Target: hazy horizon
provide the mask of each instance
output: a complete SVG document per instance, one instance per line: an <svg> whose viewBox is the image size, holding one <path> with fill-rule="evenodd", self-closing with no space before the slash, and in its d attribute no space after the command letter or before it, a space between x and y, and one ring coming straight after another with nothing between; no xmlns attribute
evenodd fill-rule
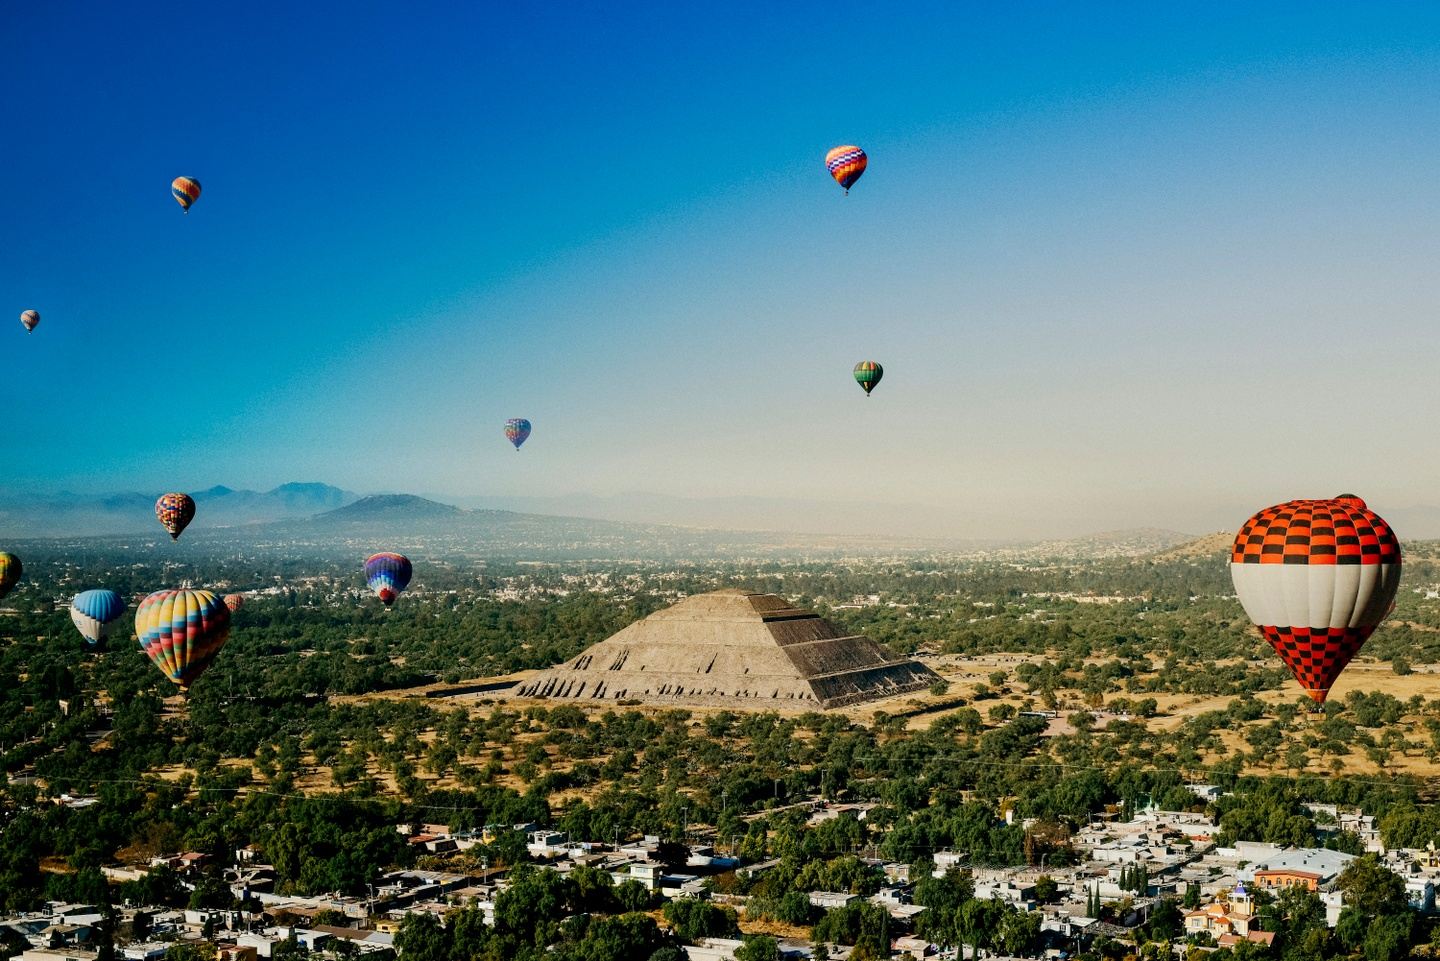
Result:
<svg viewBox="0 0 1440 961"><path fill-rule="evenodd" d="M1433 175L1440 98L1440 8L1199 7L922 4L893 9L742 5L723 17L661 5L584 10L357 10L337 19L318 9L231 12L192 11L188 44L137 7L89 10L82 20L45 6L0 11L17 47L5 115L18 147L0 174L0 210L16 240L1 252L0 370L19 409L0 426L8 466L0 491L256 488L310 476L357 491L437 492L439 499L605 500L641 490L671 499L807 504L829 526L950 537L1060 537L1149 525L1196 533L1231 528L1268 503L1355 490L1382 514L1440 504L1434 363L1440 188ZM847 198L826 175L821 157L838 142L863 145L871 167ZM167 195L176 175L196 176L204 192L188 216ZM867 400L849 374L861 358L882 362L886 377ZM528 416L535 432L518 455L500 433L507 417ZM28 336L14 318L34 306L43 322Z"/></svg>
<svg viewBox="0 0 1440 961"><path fill-rule="evenodd" d="M1219 511L1151 514L1135 510L1109 517L1076 512L1063 525L1019 516L982 517L949 506L875 501L850 502L774 497L678 497L639 490L603 495L576 493L552 496L481 494L467 495L421 490L348 490L314 479L248 488L220 482L182 488L198 496L222 486L234 493L267 495L283 487L320 485L358 498L376 495L405 494L468 509L491 509L554 516L735 531L888 537L958 542L1013 543L1081 538L1099 534L1154 529L1199 537L1219 531L1234 531L1256 508L1246 506L1240 514ZM1371 503L1372 507L1389 520L1404 540L1440 539L1440 504ZM28 498L93 506L103 498L139 497L144 503L133 504L133 530L146 529L153 525L146 499L153 493L131 488L88 491L33 491ZM12 530L20 521L13 511L26 505L25 496L0 495L0 520L8 520ZM292 520L334 509L334 504L306 509L302 499L282 516ZM208 512L213 501L201 498L199 530L218 523ZM221 511L218 527L256 523ZM21 526L34 526L33 536L43 536L46 517L37 515ZM110 506L108 520L115 521L126 505ZM71 516L62 536L74 536L75 517Z"/></svg>

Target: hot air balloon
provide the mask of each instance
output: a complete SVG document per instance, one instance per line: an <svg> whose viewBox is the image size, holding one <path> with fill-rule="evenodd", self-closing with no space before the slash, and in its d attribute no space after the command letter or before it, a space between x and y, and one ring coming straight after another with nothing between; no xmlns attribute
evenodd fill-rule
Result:
<svg viewBox="0 0 1440 961"><path fill-rule="evenodd" d="M383 552L372 555L365 561L364 572L368 586L375 591L387 608L392 605L400 593L404 591L411 579L413 566L407 557L397 553Z"/></svg>
<svg viewBox="0 0 1440 961"><path fill-rule="evenodd" d="M181 176L172 181L171 191L173 196L187 214L190 207L199 197L201 192L201 187L199 182L192 177Z"/></svg>
<svg viewBox="0 0 1440 961"><path fill-rule="evenodd" d="M173 540L177 540L181 533L193 520L196 508L193 499L186 493L166 493L158 499L155 506L156 517L170 534Z"/></svg>
<svg viewBox="0 0 1440 961"><path fill-rule="evenodd" d="M1391 610L1401 576L1401 551L1393 530L1356 495L1341 495L1331 499L1295 500L1262 510L1244 524L1234 540L1230 570L1236 593L1248 616L1317 705L1323 704L1337 677Z"/></svg>
<svg viewBox="0 0 1440 961"><path fill-rule="evenodd" d="M506 438L512 443L517 451L525 443L531 432L531 424L528 419L520 418L507 419L504 430Z"/></svg>
<svg viewBox="0 0 1440 961"><path fill-rule="evenodd" d="M136 608L135 627L140 648L169 680L180 686L182 694L205 672L228 640L231 614L219 597L211 591L184 588L177 590L163 590L151 594Z"/></svg>
<svg viewBox="0 0 1440 961"><path fill-rule="evenodd" d="M879 383L883 376L883 369L881 365L872 361L863 361L855 365L853 375L856 381L863 389L868 397L873 389Z"/></svg>
<svg viewBox="0 0 1440 961"><path fill-rule="evenodd" d="M852 145L844 145L833 148L826 154L825 163L830 174L845 191L847 195L850 188L865 172L868 161L867 155L860 147Z"/></svg>
<svg viewBox="0 0 1440 961"><path fill-rule="evenodd" d="M119 594L111 590L93 589L80 593L73 599L70 612L72 619L83 638L92 646L100 645L108 638L109 625L120 617L126 609L126 604Z"/></svg>
<svg viewBox="0 0 1440 961"><path fill-rule="evenodd" d="M39 312L33 309L27 309L20 314L20 321L28 332L32 332L40 321L40 316Z"/></svg>
<svg viewBox="0 0 1440 961"><path fill-rule="evenodd" d="M23 571L23 567L18 556L8 552L0 552L0 598L4 597L11 591L21 578Z"/></svg>
<svg viewBox="0 0 1440 961"><path fill-rule="evenodd" d="M223 601L232 614L244 606L245 600L244 594L232 593L224 596Z"/></svg>

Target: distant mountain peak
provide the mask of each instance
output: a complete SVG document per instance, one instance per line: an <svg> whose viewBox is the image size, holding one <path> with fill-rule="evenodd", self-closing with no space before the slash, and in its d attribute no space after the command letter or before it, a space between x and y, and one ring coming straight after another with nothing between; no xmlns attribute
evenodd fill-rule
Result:
<svg viewBox="0 0 1440 961"><path fill-rule="evenodd" d="M269 495L301 494L314 496L319 495L343 495L347 493L340 488L321 482L288 482L277 486L268 492Z"/></svg>
<svg viewBox="0 0 1440 961"><path fill-rule="evenodd" d="M414 495L404 494L382 494L366 496L346 506L320 514L316 519L320 521L365 521L410 518L429 518L455 516L464 513L461 509Z"/></svg>
<svg viewBox="0 0 1440 961"><path fill-rule="evenodd" d="M216 485L209 488L198 492L193 496L202 497L219 497L229 495L235 493L235 490L224 485Z"/></svg>

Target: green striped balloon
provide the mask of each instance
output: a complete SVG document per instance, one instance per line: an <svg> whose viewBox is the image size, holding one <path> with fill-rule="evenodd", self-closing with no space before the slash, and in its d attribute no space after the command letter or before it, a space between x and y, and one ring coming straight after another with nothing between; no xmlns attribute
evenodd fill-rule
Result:
<svg viewBox="0 0 1440 961"><path fill-rule="evenodd" d="M881 380L883 375L883 369L881 365L873 361L867 361L858 362L854 368L853 374L856 381L864 390L867 396Z"/></svg>

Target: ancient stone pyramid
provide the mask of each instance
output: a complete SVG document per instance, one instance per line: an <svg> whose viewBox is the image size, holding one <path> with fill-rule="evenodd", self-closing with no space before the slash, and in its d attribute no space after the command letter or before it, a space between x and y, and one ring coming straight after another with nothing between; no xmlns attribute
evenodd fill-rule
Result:
<svg viewBox="0 0 1440 961"><path fill-rule="evenodd" d="M522 683L515 693L522 697L597 700L635 700L681 704L764 707L792 705L831 708L922 689L939 679L933 671L913 660L896 658L867 636L839 636L831 624L812 612L796 609L780 596L725 590L691 597L634 623L571 660Z"/></svg>

